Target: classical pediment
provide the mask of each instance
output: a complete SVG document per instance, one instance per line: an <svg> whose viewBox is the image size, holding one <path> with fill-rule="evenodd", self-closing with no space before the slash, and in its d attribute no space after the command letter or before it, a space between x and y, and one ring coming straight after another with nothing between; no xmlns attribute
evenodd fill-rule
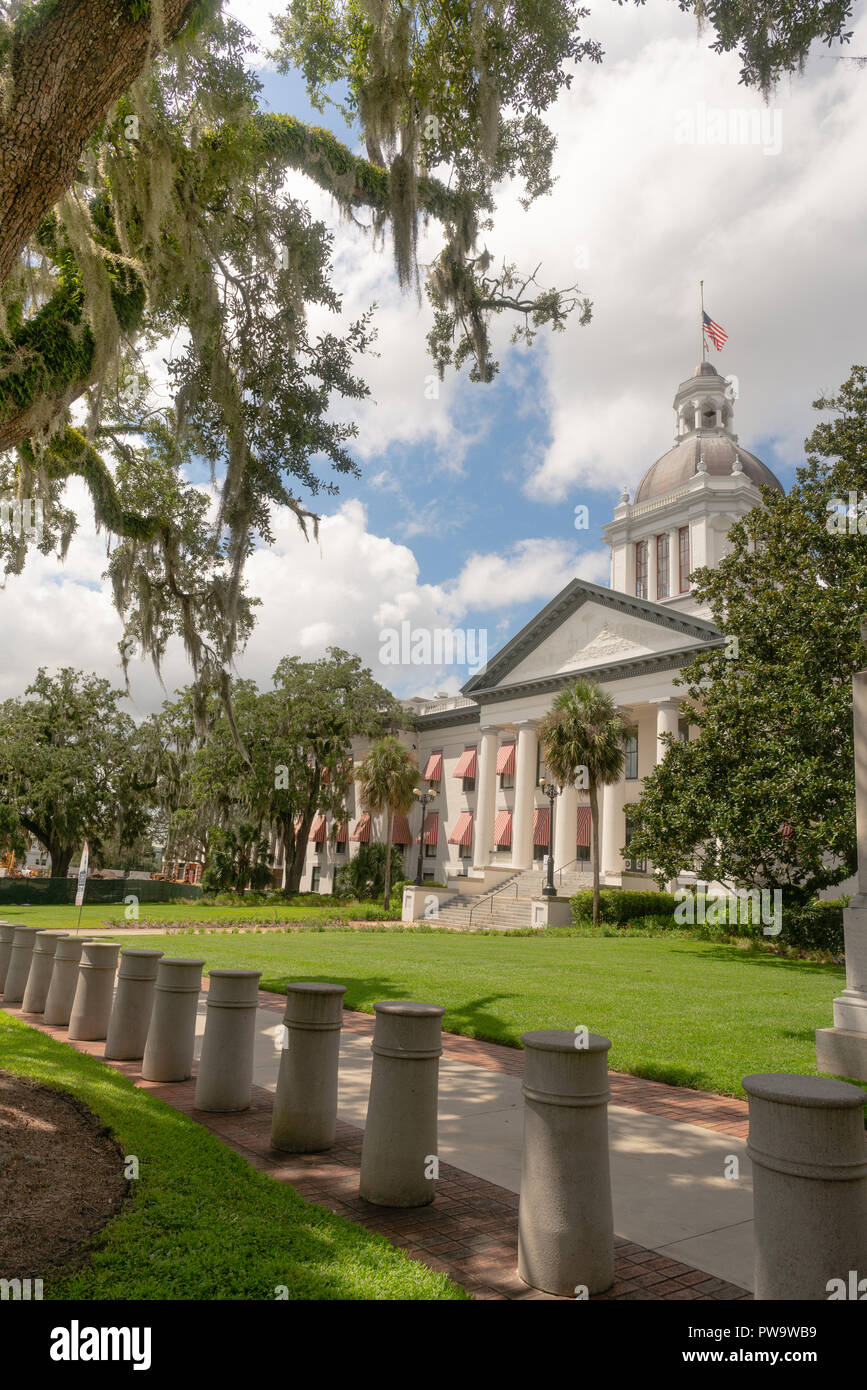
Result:
<svg viewBox="0 0 867 1390"><path fill-rule="evenodd" d="M490 659L486 668L463 687L466 694L472 696L478 691L587 671L622 661L638 660L702 645L720 636L710 621L579 580L573 581L498 653Z"/></svg>

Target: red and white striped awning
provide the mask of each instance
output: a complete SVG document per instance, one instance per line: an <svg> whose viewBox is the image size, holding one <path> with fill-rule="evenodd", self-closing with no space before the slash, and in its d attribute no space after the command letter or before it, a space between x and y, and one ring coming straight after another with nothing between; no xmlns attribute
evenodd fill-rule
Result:
<svg viewBox="0 0 867 1390"><path fill-rule="evenodd" d="M534 817L533 840L534 846L543 846L547 848L549 844L549 808L534 808Z"/></svg>
<svg viewBox="0 0 867 1390"><path fill-rule="evenodd" d="M369 843L371 830L371 817L369 813L364 813L358 820L350 837L352 841L364 843Z"/></svg>
<svg viewBox="0 0 867 1390"><path fill-rule="evenodd" d="M440 781L442 778L443 760L443 756L442 752L436 752L430 754L429 758L424 771L422 780L433 781Z"/></svg>
<svg viewBox="0 0 867 1390"><path fill-rule="evenodd" d="M583 846L589 846L591 842L592 817L590 806L579 806L577 812L577 833L576 844Z"/></svg>
<svg viewBox="0 0 867 1390"><path fill-rule="evenodd" d="M464 846L471 846L473 834L473 812L462 812L449 837L448 843Z"/></svg>
<svg viewBox="0 0 867 1390"><path fill-rule="evenodd" d="M336 824L335 835L335 841L338 843L345 843L347 838L348 824L347 820L344 820Z"/></svg>
<svg viewBox="0 0 867 1390"><path fill-rule="evenodd" d="M320 843L325 841L326 831L326 818L324 814L318 814L314 820L308 838L309 841Z"/></svg>
<svg viewBox="0 0 867 1390"><path fill-rule="evenodd" d="M474 745L473 747L465 749L458 761L453 775L457 778L475 778L477 775L477 750Z"/></svg>
<svg viewBox="0 0 867 1390"><path fill-rule="evenodd" d="M402 813L394 813L393 818L392 843L396 845L409 845L412 841L407 815Z"/></svg>
<svg viewBox="0 0 867 1390"><path fill-rule="evenodd" d="M424 845L436 846L438 838L439 813L430 811L426 815L424 825ZM421 837L417 835L416 844Z"/></svg>
<svg viewBox="0 0 867 1390"><path fill-rule="evenodd" d="M498 811L495 822L494 835L495 846L499 848L512 846L512 812L508 810Z"/></svg>
<svg viewBox="0 0 867 1390"><path fill-rule="evenodd" d="M507 774L514 774L515 768L515 754L516 746L514 741L501 744L497 756L496 772L498 775Z"/></svg>

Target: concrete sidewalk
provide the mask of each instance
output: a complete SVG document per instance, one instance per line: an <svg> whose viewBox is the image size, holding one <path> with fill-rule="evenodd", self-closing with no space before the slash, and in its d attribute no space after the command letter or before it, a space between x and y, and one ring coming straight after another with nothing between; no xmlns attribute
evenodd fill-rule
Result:
<svg viewBox="0 0 867 1390"><path fill-rule="evenodd" d="M665 1256L752 1291L753 1284L752 1185L744 1139L720 1129L674 1120L616 1103L609 1108L615 1231L618 1235ZM442 1161L515 1193L519 1192L522 1136L521 1083L519 1076L445 1055L440 1062L439 1155ZM339 1102L339 1118L361 1130L365 1121L371 1063L370 1034L345 1027L341 1040ZM280 1012L272 1005L258 1009L254 1082L269 1092L275 1091L283 1034ZM200 1001L196 1057L200 1050L205 1021L206 999ZM733 1157L738 1160L739 1177L735 1180L724 1175Z"/></svg>

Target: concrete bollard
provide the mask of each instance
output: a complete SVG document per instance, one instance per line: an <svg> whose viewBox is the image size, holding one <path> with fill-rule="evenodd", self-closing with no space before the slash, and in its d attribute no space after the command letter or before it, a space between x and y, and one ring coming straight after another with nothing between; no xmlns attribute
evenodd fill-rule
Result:
<svg viewBox="0 0 867 1390"><path fill-rule="evenodd" d="M610 1174L607 1106L609 1095L607 1056L611 1043L607 1038L591 1033L578 1034L562 1030L537 1030L521 1035L525 1053L524 1080L524 1127L519 1212L518 1276L531 1287L561 1296L592 1295L606 1291L614 1282L613 1216Z"/></svg>
<svg viewBox="0 0 867 1390"><path fill-rule="evenodd" d="M41 1014L44 1010L53 971L55 953L58 942L69 935L65 932L43 930L38 933L34 942L31 965L21 1007L23 1012L28 1013Z"/></svg>
<svg viewBox="0 0 867 1390"><path fill-rule="evenodd" d="M117 944L100 941L93 941L84 943L70 1015L67 1035L69 1040L96 1041L105 1039L111 1012L119 948Z"/></svg>
<svg viewBox="0 0 867 1390"><path fill-rule="evenodd" d="M284 1025L285 1031L272 1117L271 1144L273 1148L291 1152L318 1152L330 1148L334 1142L337 1113L337 1095L340 1035L345 987L335 984L315 982L297 982L288 984Z"/></svg>
<svg viewBox="0 0 867 1390"><path fill-rule="evenodd" d="M197 1110L209 1112L232 1112L248 1109L252 1090L258 986L262 971L235 969L214 969L209 974L205 1030L197 1077L194 1105Z"/></svg>
<svg viewBox="0 0 867 1390"><path fill-rule="evenodd" d="M20 924L2 922L0 926L0 995L2 995L8 970L15 931Z"/></svg>
<svg viewBox="0 0 867 1390"><path fill-rule="evenodd" d="M865 1094L859 1087L833 1079L787 1074L758 1074L745 1077L742 1084L749 1097L749 1133L747 1152L753 1166L754 1218L756 1258L754 1299L825 1301L838 1286L831 1283L836 1280L849 1289L867 1277L867 1149L862 1116Z"/></svg>
<svg viewBox="0 0 867 1390"><path fill-rule="evenodd" d="M400 1207L424 1206L434 1201L437 1146L437 1107L439 1058L441 1054L442 1007L418 1002L388 1001L375 1004L376 1018L369 1100L363 1141L359 1193L362 1198L377 1205Z"/></svg>
<svg viewBox="0 0 867 1390"><path fill-rule="evenodd" d="M141 1074L143 1079L161 1082L183 1081L191 1076L194 1052L197 1010L204 959L164 958L158 964L153 1010L143 1057Z"/></svg>
<svg viewBox="0 0 867 1390"><path fill-rule="evenodd" d="M20 1004L22 1002L30 970L35 936L41 929L27 925L16 925L14 932L4 986L3 1003Z"/></svg>
<svg viewBox="0 0 867 1390"><path fill-rule="evenodd" d="M68 1025L77 985L80 961L84 946L94 944L83 938L69 937L58 939L54 956L52 975L43 1012L43 1023L56 1027L64 1027Z"/></svg>
<svg viewBox="0 0 867 1390"><path fill-rule="evenodd" d="M138 1060L143 1057L152 1011L158 963L164 953L158 950L127 948L120 952L120 966L113 1005L106 1038L105 1058L113 1060Z"/></svg>

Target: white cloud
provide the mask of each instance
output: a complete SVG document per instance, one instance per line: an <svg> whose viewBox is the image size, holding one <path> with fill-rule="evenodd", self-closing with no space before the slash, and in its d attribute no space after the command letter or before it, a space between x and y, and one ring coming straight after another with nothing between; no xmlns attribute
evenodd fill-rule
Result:
<svg viewBox="0 0 867 1390"><path fill-rule="evenodd" d="M530 601L545 602L577 574L601 580L608 560L599 551L583 554L569 543L539 539L521 541L509 554L473 554L454 578L441 584L423 583L415 556L408 546L368 531L365 508L352 499L321 522L319 543L306 541L288 516L274 519L275 545L255 551L247 569L249 591L261 600L256 629L238 664L239 672L266 688L281 657L292 654L312 660L332 644L358 653L383 683L401 694L456 689L465 675L441 666L397 667L381 660L385 631L409 622L413 630L465 630L466 619L490 616L489 650L504 632L503 614ZM32 554L24 574L10 579L4 597L4 666L0 679L0 699L20 694L40 664L92 670L122 685L117 645L122 633L107 583L93 584L105 566L105 547L94 532L85 488L76 481L69 492L82 521L65 567L48 557ZM135 660L130 667L131 710L137 717L159 706L165 694L149 664ZM165 688L170 692L191 678L179 644L171 645L164 666Z"/></svg>

